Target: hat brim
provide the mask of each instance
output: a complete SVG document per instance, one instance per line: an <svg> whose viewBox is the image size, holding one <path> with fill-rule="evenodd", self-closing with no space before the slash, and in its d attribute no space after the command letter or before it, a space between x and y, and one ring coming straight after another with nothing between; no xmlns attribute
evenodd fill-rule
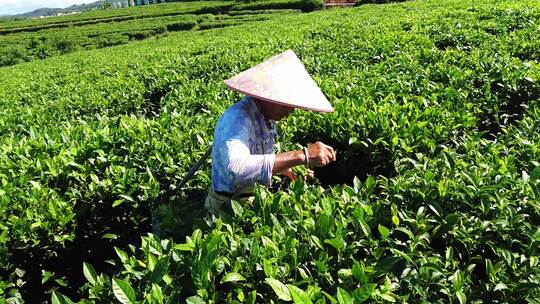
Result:
<svg viewBox="0 0 540 304"><path fill-rule="evenodd" d="M292 105L291 103L285 102L279 102L281 101L271 99L251 93L235 87L229 84L227 80L224 81L224 82L226 86L235 91L255 98L261 100L271 103L273 103L292 108L296 108L306 110L329 113L334 112L334 108L318 108L306 106L298 105Z"/></svg>

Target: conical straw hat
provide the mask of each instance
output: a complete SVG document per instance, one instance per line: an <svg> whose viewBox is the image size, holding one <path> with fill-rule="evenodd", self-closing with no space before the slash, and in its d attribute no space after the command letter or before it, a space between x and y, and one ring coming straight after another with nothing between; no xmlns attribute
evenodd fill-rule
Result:
<svg viewBox="0 0 540 304"><path fill-rule="evenodd" d="M230 78L223 82L233 90L266 101L291 107L323 112L333 112L334 110L329 102L317 85L310 76L301 62L292 50L288 50Z"/></svg>

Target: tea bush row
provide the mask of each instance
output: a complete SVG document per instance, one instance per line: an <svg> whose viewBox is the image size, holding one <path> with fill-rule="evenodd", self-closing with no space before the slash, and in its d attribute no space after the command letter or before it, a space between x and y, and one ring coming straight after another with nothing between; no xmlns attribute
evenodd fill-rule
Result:
<svg viewBox="0 0 540 304"><path fill-rule="evenodd" d="M177 2L169 5L178 10L173 10L167 5L163 5L162 11L152 9L146 10L146 6L126 15L78 21L42 24L19 28L7 28L0 31L0 66L7 66L63 54L79 50L109 47L128 43L134 40L140 40L174 31L197 29L207 29L234 25L250 20L240 17L239 10L245 9L244 4L235 4L229 1L223 2L210 2L202 1L198 6L188 5L179 8ZM304 1L292 1L288 0L264 2L260 7L253 6L252 9L241 14L251 14L255 13L268 15L282 12L279 8L285 8L283 13L298 12L287 8L303 7L305 11L314 10L303 6ZM229 18L236 19L241 18L242 21L219 21L213 22L214 14L224 14L231 9L235 9ZM263 20L262 16L251 20ZM196 27L199 23L203 23L200 27ZM274 7L278 9L266 9ZM256 2L251 5L260 4Z"/></svg>

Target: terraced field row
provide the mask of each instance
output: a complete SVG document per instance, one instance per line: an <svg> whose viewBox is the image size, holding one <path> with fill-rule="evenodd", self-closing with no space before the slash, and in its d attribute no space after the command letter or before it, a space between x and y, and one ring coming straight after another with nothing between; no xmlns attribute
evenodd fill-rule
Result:
<svg viewBox="0 0 540 304"><path fill-rule="evenodd" d="M49 18L47 22L37 22L28 24L28 21L21 21L0 23L0 66L7 66L34 60L42 59L79 50L109 47L157 36L161 36L170 32L192 30L204 30L217 27L225 27L247 22L267 19L277 14L297 13L322 8L322 3L315 1L311 2L300 0L295 1L273 0L271 1L246 3L230 1L205 1L189 2L184 5L172 3L131 8L117 9L108 14L98 11L80 14L80 19L69 18L65 20L58 18Z"/></svg>

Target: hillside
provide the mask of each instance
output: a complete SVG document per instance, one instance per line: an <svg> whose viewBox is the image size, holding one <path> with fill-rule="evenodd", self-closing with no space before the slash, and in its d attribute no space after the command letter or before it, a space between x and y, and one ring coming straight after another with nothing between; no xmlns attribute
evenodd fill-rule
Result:
<svg viewBox="0 0 540 304"><path fill-rule="evenodd" d="M55 16L63 14L67 14L75 12L82 12L96 9L101 7L102 5L100 1L97 1L92 3L86 4L77 5L75 4L71 6L64 8L40 8L29 12L13 15L6 15L1 17L8 17L12 19L29 18Z"/></svg>

